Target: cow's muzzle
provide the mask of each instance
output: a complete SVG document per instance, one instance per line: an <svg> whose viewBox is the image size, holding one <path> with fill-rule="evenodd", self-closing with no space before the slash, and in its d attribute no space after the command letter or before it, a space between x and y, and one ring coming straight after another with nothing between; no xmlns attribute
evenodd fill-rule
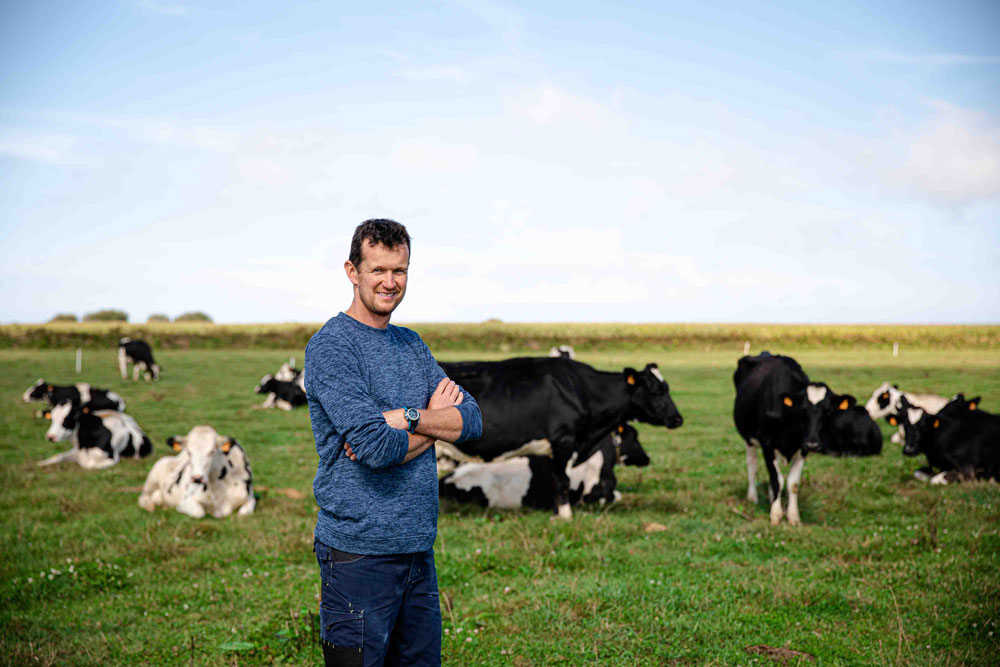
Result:
<svg viewBox="0 0 1000 667"><path fill-rule="evenodd" d="M821 451L821 446L819 442L813 440L809 440L803 443L804 449L808 452L817 452Z"/></svg>
<svg viewBox="0 0 1000 667"><path fill-rule="evenodd" d="M669 417L666 424L669 429L674 429L682 426L684 420L681 415L677 414L677 415Z"/></svg>

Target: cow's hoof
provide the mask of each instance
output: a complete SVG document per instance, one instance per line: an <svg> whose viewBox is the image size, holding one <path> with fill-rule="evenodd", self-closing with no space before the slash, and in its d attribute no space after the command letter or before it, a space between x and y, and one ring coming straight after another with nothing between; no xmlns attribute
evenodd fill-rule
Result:
<svg viewBox="0 0 1000 667"><path fill-rule="evenodd" d="M798 515L788 515L788 521L789 525L794 526L801 526L801 521Z"/></svg>

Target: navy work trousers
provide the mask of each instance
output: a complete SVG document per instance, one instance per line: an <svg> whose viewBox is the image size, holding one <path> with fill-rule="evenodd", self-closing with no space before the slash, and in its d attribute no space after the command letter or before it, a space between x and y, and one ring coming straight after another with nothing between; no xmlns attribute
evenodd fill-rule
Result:
<svg viewBox="0 0 1000 667"><path fill-rule="evenodd" d="M320 612L321 636L326 664L353 667L389 665L440 665L442 622L433 550L417 553L374 556L345 554L316 540L314 546L322 580Z"/></svg>

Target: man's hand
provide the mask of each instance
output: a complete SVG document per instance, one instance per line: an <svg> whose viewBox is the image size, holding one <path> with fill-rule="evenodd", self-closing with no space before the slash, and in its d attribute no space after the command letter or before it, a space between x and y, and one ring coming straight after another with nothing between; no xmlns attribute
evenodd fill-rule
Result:
<svg viewBox="0 0 1000 667"><path fill-rule="evenodd" d="M349 443L345 442L344 447L346 454L351 461L357 461L357 457L354 453Z"/></svg>
<svg viewBox="0 0 1000 667"><path fill-rule="evenodd" d="M445 376L437 386L428 402L427 409L431 410L444 408L459 405L464 400L464 396L456 383Z"/></svg>

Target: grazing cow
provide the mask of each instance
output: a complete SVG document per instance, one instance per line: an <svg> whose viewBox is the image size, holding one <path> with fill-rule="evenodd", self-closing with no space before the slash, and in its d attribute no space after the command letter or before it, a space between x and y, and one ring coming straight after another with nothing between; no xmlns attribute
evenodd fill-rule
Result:
<svg viewBox="0 0 1000 667"><path fill-rule="evenodd" d="M874 421L884 417L888 420L893 414L898 418L901 414L901 397L905 396L912 406L918 407L931 414L935 414L948 403L948 398L932 394L919 394L901 391L897 385L892 385L888 382L884 382L872 394L864 407ZM891 436L890 441L894 443L903 443L905 436L905 430L902 423L898 423L898 431Z"/></svg>
<svg viewBox="0 0 1000 667"><path fill-rule="evenodd" d="M548 356L555 358L565 358L575 360L575 352L571 345L560 345L558 346L553 346L549 351Z"/></svg>
<svg viewBox="0 0 1000 667"><path fill-rule="evenodd" d="M69 401L78 405L90 407L91 411L102 410L125 411L125 402L118 394L112 391L93 387L87 383L77 383L73 385L61 386L47 383L41 378L22 395L24 402L37 402L46 401L52 406Z"/></svg>
<svg viewBox="0 0 1000 667"><path fill-rule="evenodd" d="M438 443L451 458L459 461L477 457L484 462L521 455L550 451L553 461L551 476L556 510L561 518L572 517L568 494L570 484L565 470L575 454L577 462L589 459L609 432L620 424L633 420L675 428L682 425L683 419L670 397L669 388L655 364L649 364L642 372L628 367L621 372L598 371L583 363L563 358L529 357L492 362L457 362L440 364L447 375L472 395L480 406L483 417L482 438L454 444Z"/></svg>
<svg viewBox="0 0 1000 667"><path fill-rule="evenodd" d="M268 394L267 398L260 408L278 407L289 412L295 407L307 404L306 393L298 381L279 381L273 375L269 374L263 377L256 389L256 393Z"/></svg>
<svg viewBox="0 0 1000 667"><path fill-rule="evenodd" d="M934 484L944 484L955 481L970 481L978 479L1000 481L1000 417L978 409L979 397L967 401L962 394L958 394L934 415L920 408L912 407L904 396L902 403L906 425L906 441L903 450L904 455L915 456L923 452L930 466L918 471L918 478ZM933 473L934 469L941 470L937 475Z"/></svg>
<svg viewBox="0 0 1000 667"><path fill-rule="evenodd" d="M240 516L253 513L256 503L251 470L246 452L234 438L220 435L211 426L201 425L195 427L185 436L173 436L167 439L167 444L180 453L175 456L166 456L157 461L149 472L138 501L139 506L151 512L159 505L176 508L180 512L199 519L207 514L220 519L236 511Z"/></svg>
<svg viewBox="0 0 1000 667"><path fill-rule="evenodd" d="M152 450L151 442L132 417L121 412L107 410L93 411L88 407L67 401L54 406L48 413L52 423L46 434L48 440L54 442L70 439L74 446L68 451L39 462L38 466L46 466L65 461L74 461L85 469L101 469L115 465L121 458L140 458L149 455Z"/></svg>
<svg viewBox="0 0 1000 667"><path fill-rule="evenodd" d="M782 509L781 495L785 482L778 465L789 462L787 519L792 526L801 524L797 498L805 456L810 452L835 452L839 455L862 455L872 453L870 444L864 437L859 444L851 434L851 428L841 441L840 430L832 418L837 411L848 411L856 402L853 396L836 394L825 384L812 382L794 359L765 352L755 357L745 356L740 359L733 379L736 391L734 406L734 420L738 431L745 441L748 482L747 499L757 503L756 478L757 463L756 446L762 450L769 477L770 521L776 526L785 514Z"/></svg>
<svg viewBox="0 0 1000 667"><path fill-rule="evenodd" d="M124 337L120 339L118 350L118 363L122 380L127 380L127 365L130 361L133 365L133 380L138 380L140 371L144 373L146 380L158 380L161 367L154 361L151 348L145 341Z"/></svg>
<svg viewBox="0 0 1000 667"><path fill-rule="evenodd" d="M552 459L545 456L523 456L501 461L461 463L450 473L439 479L439 493L441 497L495 508L510 509L525 507L540 509L552 509L554 502L552 479ZM581 502L603 504L618 501L622 495L616 489L617 481L612 468L617 461L626 465L644 466L649 464L648 456L638 441L636 429L628 425L621 425L602 440L593 456L578 464L572 459L565 470L569 480L569 496L571 505Z"/></svg>

